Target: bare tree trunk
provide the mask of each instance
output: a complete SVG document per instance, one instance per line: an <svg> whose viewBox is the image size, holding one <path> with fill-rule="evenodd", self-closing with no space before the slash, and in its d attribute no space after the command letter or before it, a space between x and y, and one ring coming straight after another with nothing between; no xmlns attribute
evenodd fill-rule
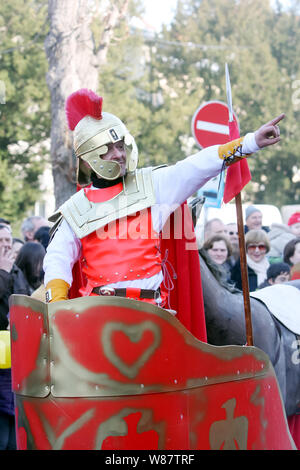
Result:
<svg viewBox="0 0 300 470"><path fill-rule="evenodd" d="M88 88L96 91L98 87L98 69L106 60L107 52L115 27L122 16L126 13L129 0L124 0L119 8L110 5L105 18L106 24L98 50L96 51L91 29L91 24L93 17L93 13L90 8L90 2L81 0L48 0L48 13L50 25L50 30L45 41L45 48L49 66L47 77L47 83L50 91L51 101L51 156L56 206L57 208L76 191L76 162L72 152L72 135L67 126L64 107L66 99L70 94L80 88Z"/></svg>

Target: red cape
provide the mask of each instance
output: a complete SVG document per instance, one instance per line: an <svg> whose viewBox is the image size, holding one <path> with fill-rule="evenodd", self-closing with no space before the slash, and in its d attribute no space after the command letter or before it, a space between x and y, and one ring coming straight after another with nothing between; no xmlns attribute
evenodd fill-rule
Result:
<svg viewBox="0 0 300 470"><path fill-rule="evenodd" d="M206 342L207 340L204 307L200 269L200 263L195 234L191 215L186 203L178 209L185 216L178 219L173 213L170 218L170 235L169 239L162 238L162 258L168 254L168 260L172 266L176 274L176 279L172 279L174 285L174 289L170 291L170 300L171 308L177 311L176 316L187 329L197 338L202 341ZM181 227L175 226L174 217L176 220L176 224L181 224ZM175 232L183 235L177 238ZM168 274L173 275L170 269Z"/></svg>

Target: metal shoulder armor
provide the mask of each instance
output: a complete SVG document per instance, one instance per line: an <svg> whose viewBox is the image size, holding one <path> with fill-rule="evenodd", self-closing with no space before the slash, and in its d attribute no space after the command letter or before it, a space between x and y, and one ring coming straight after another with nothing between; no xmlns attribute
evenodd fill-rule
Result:
<svg viewBox="0 0 300 470"><path fill-rule="evenodd" d="M149 167L127 174L123 181L123 190L116 197L104 202L94 202L89 200L83 189L79 191L66 201L49 219L51 221L55 223L52 232L61 222L63 218L68 222L77 237L81 239L89 234L113 221L132 214L152 206L156 201L153 182L153 172L161 167Z"/></svg>

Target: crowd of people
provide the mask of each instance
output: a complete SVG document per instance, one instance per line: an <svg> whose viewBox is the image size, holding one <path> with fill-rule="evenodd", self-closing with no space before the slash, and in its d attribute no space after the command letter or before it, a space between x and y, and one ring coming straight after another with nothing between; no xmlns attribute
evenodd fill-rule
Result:
<svg viewBox="0 0 300 470"><path fill-rule="evenodd" d="M33 216L25 219L21 227L21 238L13 238L10 222L4 218L0 218L0 331L9 329L9 299L10 295L14 294L33 295L31 294L43 284L43 272L42 265L49 239L49 233L50 229L48 221L41 217L37 216ZM14 406L14 399L11 387L11 369L7 368L0 368L0 450L16 450Z"/></svg>
<svg viewBox="0 0 300 470"><path fill-rule="evenodd" d="M300 278L300 212L293 213L286 224L273 224L269 227L263 225L263 215L259 209L252 205L246 208L244 230L247 267L249 286L250 292L278 283ZM201 248L206 251L212 261L218 265L226 280L242 291L242 280L238 230L237 223L224 224L221 219L213 218L206 223L204 229L204 241Z"/></svg>

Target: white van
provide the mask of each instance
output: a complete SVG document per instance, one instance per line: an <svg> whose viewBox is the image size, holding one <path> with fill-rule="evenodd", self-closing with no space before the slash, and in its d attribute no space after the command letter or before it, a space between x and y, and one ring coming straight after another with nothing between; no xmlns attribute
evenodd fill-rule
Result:
<svg viewBox="0 0 300 470"><path fill-rule="evenodd" d="M230 203L228 204L224 204L221 208L207 207L203 207L197 222L195 230L199 246L202 244L204 231L204 226L206 222L214 218L218 218L223 221L224 224L232 223L233 222L237 223L236 207L235 203ZM253 205L262 212L263 216L262 222L264 226L269 226L273 223L283 223L282 215L280 211L277 207L273 205L261 204L255 204L247 203L242 205L243 213L243 221L245 226L245 211L248 206Z"/></svg>
<svg viewBox="0 0 300 470"><path fill-rule="evenodd" d="M236 206L234 202L229 204L225 204L220 208L212 208L214 207L203 208L204 218L205 216L205 222L214 218L220 218L225 224L233 222L236 222L237 218L236 213ZM242 205L244 222L245 224L245 211L248 206L253 205L262 212L263 216L263 225L269 226L273 223L283 223L282 218L281 212L277 207L273 205L261 204L252 204L248 203Z"/></svg>

